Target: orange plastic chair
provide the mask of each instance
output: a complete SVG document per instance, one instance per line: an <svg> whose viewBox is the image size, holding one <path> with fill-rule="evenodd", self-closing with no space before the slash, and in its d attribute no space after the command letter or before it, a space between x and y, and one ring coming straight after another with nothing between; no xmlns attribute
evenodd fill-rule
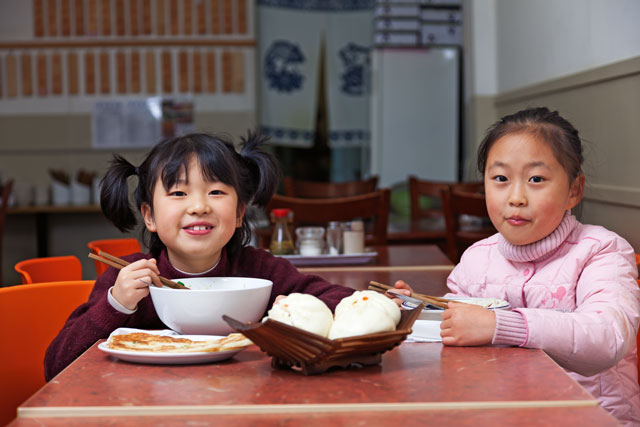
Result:
<svg viewBox="0 0 640 427"><path fill-rule="evenodd" d="M141 246L138 240L134 238L116 238L114 239L108 239L89 241L88 246L96 255L101 250L115 256L119 257L135 253L141 252ZM108 267L107 265L99 261L95 261L95 268L98 276L106 271Z"/></svg>
<svg viewBox="0 0 640 427"><path fill-rule="evenodd" d="M3 350L0 355L0 425L5 425L15 418L17 407L45 384L44 373L44 355L47 347L59 332L72 311L81 304L87 301L94 284L93 280L85 281L68 281L19 285L0 288L0 308L4 321L0 322L0 346Z"/></svg>
<svg viewBox="0 0 640 427"><path fill-rule="evenodd" d="M69 256L47 257L29 259L21 261L15 264L14 268L20 275L23 284L39 283L68 280L82 280L82 266L80 261L76 256L70 255Z"/></svg>

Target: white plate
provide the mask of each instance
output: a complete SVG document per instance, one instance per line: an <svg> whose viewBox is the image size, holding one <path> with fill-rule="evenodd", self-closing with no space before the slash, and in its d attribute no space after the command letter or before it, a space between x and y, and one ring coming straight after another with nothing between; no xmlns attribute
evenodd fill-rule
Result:
<svg viewBox="0 0 640 427"><path fill-rule="evenodd" d="M377 251L369 252L350 254L342 254L336 255L324 254L312 256L298 255L300 254L292 255L278 255L282 258L289 260L293 265L300 266L304 265L308 266L323 265L365 264L373 260L377 255Z"/></svg>
<svg viewBox="0 0 640 427"><path fill-rule="evenodd" d="M442 340L440 333L440 320L423 320L417 319L412 326L412 333L407 336L406 342L441 342Z"/></svg>
<svg viewBox="0 0 640 427"><path fill-rule="evenodd" d="M228 359L245 348L241 348L216 352L195 352L185 353L163 352L154 352L115 350L108 347L107 341L98 344L99 349L121 360L130 362L152 364L194 364L220 361ZM222 336L204 335L180 335L171 330L144 330L129 328L118 328L109 336L137 332L142 332L159 335L169 335L198 341L222 338Z"/></svg>

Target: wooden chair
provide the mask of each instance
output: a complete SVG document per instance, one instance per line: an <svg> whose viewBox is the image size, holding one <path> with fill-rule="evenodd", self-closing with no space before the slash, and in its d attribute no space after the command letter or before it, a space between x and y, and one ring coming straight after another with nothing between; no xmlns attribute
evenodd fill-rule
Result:
<svg viewBox="0 0 640 427"><path fill-rule="evenodd" d="M377 191L361 195L346 197L321 199L311 198L302 198L274 195L267 207L267 213L276 208L289 208L293 213L293 221L294 227L302 225L320 225L325 226L331 221L348 221L357 218L363 219L369 227L365 231L365 245L377 245L386 244L388 219L390 203L390 189L382 189Z"/></svg>
<svg viewBox="0 0 640 427"><path fill-rule="evenodd" d="M336 183L332 182L318 182L312 181L296 180L290 177L284 177L283 180L285 195L290 197L319 198L345 197L359 195L373 192L377 190L378 176L373 176L367 179L363 180Z"/></svg>
<svg viewBox="0 0 640 427"><path fill-rule="evenodd" d="M112 239L105 239L90 241L87 246L96 254L101 250L115 256L120 257L131 254L141 252L141 246L138 240L134 238L116 238ZM96 272L98 276L106 271L108 267L107 265L99 261L94 261Z"/></svg>
<svg viewBox="0 0 640 427"><path fill-rule="evenodd" d="M17 407L41 387L45 384L44 373L44 355L48 346L62 328L71 312L81 304L87 301L95 281L89 281L69 281L20 285L0 288L0 312L5 320L0 323L0 346L3 350L0 355L0 425L5 425L15 418Z"/></svg>
<svg viewBox="0 0 640 427"><path fill-rule="evenodd" d="M408 181L410 200L410 212L412 223L424 218L443 217L441 195L441 191L445 190L454 189L457 191L470 192L482 192L484 186L483 182L454 182L434 181L421 179L414 176L409 176ZM441 202L433 207L421 208L420 199L425 196Z"/></svg>
<svg viewBox="0 0 640 427"><path fill-rule="evenodd" d="M68 280L82 280L82 266L80 261L76 256L70 255L68 256L46 257L29 259L18 262L14 267L15 271L19 273L23 284L27 284L59 281Z"/></svg>
<svg viewBox="0 0 640 427"><path fill-rule="evenodd" d="M0 283L2 280L2 270L3 258L2 254L3 238L3 233L5 225L6 219L6 213L8 208L9 198L11 194L13 183L12 179L9 181L5 182L1 189L0 194Z"/></svg>
<svg viewBox="0 0 640 427"><path fill-rule="evenodd" d="M474 242L490 236L496 233L495 229L491 224L488 215L485 198L484 194L480 193L465 192L454 189L450 189L441 191L445 221L447 244L447 254L453 263L457 263L463 251ZM460 215L478 217L480 224L471 224L467 226L462 226L460 219Z"/></svg>

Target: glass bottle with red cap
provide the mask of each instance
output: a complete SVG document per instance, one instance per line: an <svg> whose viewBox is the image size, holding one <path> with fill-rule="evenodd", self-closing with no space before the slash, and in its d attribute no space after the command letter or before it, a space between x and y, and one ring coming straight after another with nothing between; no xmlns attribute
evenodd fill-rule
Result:
<svg viewBox="0 0 640 427"><path fill-rule="evenodd" d="M271 239L270 246L271 252L275 255L286 255L294 253L294 247L293 240L290 233L288 225L289 222L292 218L292 212L288 209L283 208L279 209L273 209L271 213L271 219L274 224L274 228Z"/></svg>

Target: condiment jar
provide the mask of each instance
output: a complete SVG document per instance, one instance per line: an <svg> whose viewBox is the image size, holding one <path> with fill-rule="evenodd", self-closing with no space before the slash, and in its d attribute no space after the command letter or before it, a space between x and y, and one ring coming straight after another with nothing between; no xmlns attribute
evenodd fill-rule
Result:
<svg viewBox="0 0 640 427"><path fill-rule="evenodd" d="M343 236L344 254L355 254L364 252L364 223L360 220L354 220L352 221L343 223Z"/></svg>
<svg viewBox="0 0 640 427"><path fill-rule="evenodd" d="M324 250L324 239L325 229L322 227L300 227L296 229L298 251L302 256L314 256L322 254Z"/></svg>
<svg viewBox="0 0 640 427"><path fill-rule="evenodd" d="M270 244L270 250L275 255L285 255L294 253L294 244L287 224L292 216L291 210L284 208L282 209L273 209L271 213L271 219L274 224L274 227Z"/></svg>

